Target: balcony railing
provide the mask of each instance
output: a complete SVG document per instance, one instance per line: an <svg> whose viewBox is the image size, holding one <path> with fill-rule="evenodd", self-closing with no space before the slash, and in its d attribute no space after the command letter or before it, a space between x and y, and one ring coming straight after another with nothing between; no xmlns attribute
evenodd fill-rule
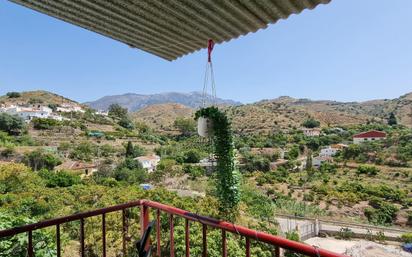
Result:
<svg viewBox="0 0 412 257"><path fill-rule="evenodd" d="M241 236L245 238L245 257L251 257L251 240L253 240L274 246L276 256L280 256L280 248L308 256L321 257L348 257L344 255L335 253L302 243L250 229L227 222L208 217L202 216L177 208L156 202L145 200L140 200L91 211L53 219L0 231L0 238L13 236L20 233L27 233L28 238L27 251L27 256L32 257L36 256L33 250L33 231L44 228L55 226L56 232L56 243L57 257L61 256L61 250L60 229L62 224L74 221L80 221L80 256L85 257L85 220L90 217L101 216L102 244L102 256L106 257L106 214L114 212L122 212L122 248L123 256L127 256L127 232L128 228L126 210L135 207L140 207L140 222L141 232L144 232L149 223L150 210L154 209L156 218L156 246L154 250L155 256L161 256L161 231L160 227L161 213L169 214L168 221L170 229L169 234L170 243L168 249L171 257L175 257L174 230L174 217L179 217L185 219L185 256L190 257L190 244L189 227L191 222L201 223L202 229L202 256L207 257L207 229L209 227L221 230L221 238L222 256L226 257L228 253L226 239L226 233L233 233Z"/></svg>

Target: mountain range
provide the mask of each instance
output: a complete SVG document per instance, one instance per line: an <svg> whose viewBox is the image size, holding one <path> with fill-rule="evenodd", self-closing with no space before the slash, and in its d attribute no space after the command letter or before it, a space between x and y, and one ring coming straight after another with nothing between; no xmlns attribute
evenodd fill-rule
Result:
<svg viewBox="0 0 412 257"><path fill-rule="evenodd" d="M284 96L269 100L264 100L250 104L242 104L234 100L216 99L216 103L223 107L232 121L234 130L239 133L269 132L276 130L287 130L294 127L299 127L305 119L311 117L320 121L322 126L340 126L358 124L363 124L369 121L385 122L391 112L395 113L398 123L412 128L412 92L393 99L385 99L360 102L341 102L330 100L320 100L300 99ZM116 96L107 96L93 102L86 103L90 108L106 110L110 104L117 103L129 109L131 117L135 120L143 122L159 131L171 131L175 129L173 124L177 117L193 118L193 112L202 105L202 94L197 92L191 93L166 93L149 95L127 94ZM6 96L0 96L0 104L23 104L27 103L56 104L68 103L79 104L62 96L45 91L22 91L19 98L10 98Z"/></svg>
<svg viewBox="0 0 412 257"><path fill-rule="evenodd" d="M197 108L202 106L203 94L199 92L181 93L175 92L170 92L166 93L163 93L147 95L132 93L128 93L120 95L105 96L95 101L84 103L94 109L101 110L107 110L111 104L115 104L116 103L127 109L131 112L137 111L145 107L156 104L174 103L181 104L188 107L193 108ZM242 103L232 100L222 99L217 97L214 101L215 104L224 106L231 105L239 105ZM212 102L212 97L209 95L207 95L206 102Z"/></svg>

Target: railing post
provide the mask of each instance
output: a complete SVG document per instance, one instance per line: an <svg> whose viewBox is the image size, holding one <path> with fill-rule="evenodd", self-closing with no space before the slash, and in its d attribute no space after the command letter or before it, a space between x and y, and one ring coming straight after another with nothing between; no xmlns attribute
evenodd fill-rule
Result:
<svg viewBox="0 0 412 257"><path fill-rule="evenodd" d="M161 245L160 243L161 239L161 235L160 218L160 211L158 208L156 212L157 219L156 228L157 244L157 256L160 257L161 255Z"/></svg>
<svg viewBox="0 0 412 257"><path fill-rule="evenodd" d="M32 257L34 256L33 249L32 235L32 231L30 230L28 233L28 257Z"/></svg>
<svg viewBox="0 0 412 257"><path fill-rule="evenodd" d="M170 225L170 257L174 257L175 256L174 247L174 223L173 216L171 213L170 215L169 221Z"/></svg>
<svg viewBox="0 0 412 257"><path fill-rule="evenodd" d="M60 224L57 224L56 227L56 239L57 253L57 257L61 257L61 250L60 235Z"/></svg>
<svg viewBox="0 0 412 257"><path fill-rule="evenodd" d="M222 229L222 257L227 257L227 250L226 235L226 231Z"/></svg>
<svg viewBox="0 0 412 257"><path fill-rule="evenodd" d="M189 242L190 238L189 225L189 220L187 219L185 219L185 250L186 248L185 255L186 257L190 257L190 240Z"/></svg>
<svg viewBox="0 0 412 257"><path fill-rule="evenodd" d="M85 257L85 251L84 234L84 220L82 217L80 220L80 249L81 257Z"/></svg>
<svg viewBox="0 0 412 257"><path fill-rule="evenodd" d="M149 215L150 215L149 211L149 207L143 204L141 207L141 219L140 217L141 225L141 236L143 236L148 226L149 222ZM149 249L150 245L150 237L149 237L144 248L147 251Z"/></svg>
<svg viewBox="0 0 412 257"><path fill-rule="evenodd" d="M246 238L246 247L245 245L246 251L246 257L250 257L250 240L247 236Z"/></svg>
<svg viewBox="0 0 412 257"><path fill-rule="evenodd" d="M203 224L202 225L202 230L203 246L202 257L207 257L207 225Z"/></svg>
<svg viewBox="0 0 412 257"><path fill-rule="evenodd" d="M127 228L126 211L124 208L122 211L122 248L123 256L126 256L127 251L126 242Z"/></svg>
<svg viewBox="0 0 412 257"><path fill-rule="evenodd" d="M103 213L102 216L102 245L103 257L106 257L106 228L105 213Z"/></svg>

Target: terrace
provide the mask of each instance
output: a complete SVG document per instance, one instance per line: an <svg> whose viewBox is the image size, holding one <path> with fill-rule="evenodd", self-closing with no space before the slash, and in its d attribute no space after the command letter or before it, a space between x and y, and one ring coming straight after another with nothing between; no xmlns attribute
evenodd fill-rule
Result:
<svg viewBox="0 0 412 257"><path fill-rule="evenodd" d="M202 2L180 1L175 2L153 1L138 1L123 3L116 1L90 1L86 0L68 1L25 0L12 0L16 3L123 42L133 48L138 48L170 61L206 47L208 40L220 43L254 32L293 14L297 14L306 9L314 9L319 3L327 4L330 0L269 1L265 2L251 1L247 2L227 1ZM324 257L338 257L342 255L308 245L254 230L228 222L203 216L160 203L146 200L138 200L123 204L53 219L0 231L0 238L15 236L22 233L27 233L27 256L31 257L36 256L35 249L36 242L33 235L39 229L55 229L56 256L62 256L61 237L61 228L69 223L79 222L80 257L86 256L85 226L90 218L101 218L101 231L102 257L107 255L106 234L113 231L107 231L106 217L113 212L121 213L122 227L120 232L122 236L121 256L127 256L135 248L131 244L141 236L129 232L129 223L138 222L142 237L151 220L155 220L155 233L145 247L146 252L153 246L153 256L175 256L175 222L184 222L185 256L191 256L190 226L196 224L201 226L202 256L208 256L207 238L209 229L221 230L221 256L229 256L227 240L229 232L244 246L244 256L251 256L251 244L258 242L269 245L274 256L281 256L283 250L307 256ZM161 217L166 214L169 234L161 234ZM129 217L126 212L140 207L140 215Z"/></svg>

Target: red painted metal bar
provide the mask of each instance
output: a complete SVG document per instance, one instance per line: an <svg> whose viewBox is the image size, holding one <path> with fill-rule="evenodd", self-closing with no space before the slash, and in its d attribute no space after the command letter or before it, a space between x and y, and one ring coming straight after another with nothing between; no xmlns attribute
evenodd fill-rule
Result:
<svg viewBox="0 0 412 257"><path fill-rule="evenodd" d="M28 257L32 257L34 256L33 247L32 235L32 231L29 231L28 234Z"/></svg>
<svg viewBox="0 0 412 257"><path fill-rule="evenodd" d="M127 252L127 247L126 242L127 238L126 237L127 233L127 229L126 212L124 208L122 211L122 250L123 256L126 256Z"/></svg>
<svg viewBox="0 0 412 257"><path fill-rule="evenodd" d="M55 226L72 221L80 220L84 230L84 219L90 217L100 215L111 212L122 210L123 218L123 253L126 254L126 239L127 229L125 209L137 206L144 206L153 208L170 214L171 218L171 229L173 227L173 216L179 216L191 221L202 223L204 228L207 226L220 229L246 237L246 256L250 257L250 242L249 238L253 238L261 242L267 243L276 247L275 251L280 248L284 248L293 252L315 257L347 257L347 256L316 248L302 243L289 240L278 236L274 236L269 234L252 230L242 226L238 226L228 222L222 221L207 217L202 216L173 207L159 203L145 200L140 200L114 206L106 208L76 214L64 217L53 219L0 231L0 238L9 236L13 236L20 233L29 232L29 235L34 230L52 226ZM174 243L171 239L171 256L174 257ZM28 246L28 256L30 256L30 251ZM173 229L170 235L173 236ZM84 234L81 236L84 238ZM59 244L56 246L59 248Z"/></svg>
<svg viewBox="0 0 412 257"><path fill-rule="evenodd" d="M202 224L202 230L203 246L202 257L207 257L207 226L206 224Z"/></svg>
<svg viewBox="0 0 412 257"><path fill-rule="evenodd" d="M81 257L85 257L85 250L84 233L84 220L82 217L80 220L80 249Z"/></svg>
<svg viewBox="0 0 412 257"><path fill-rule="evenodd" d="M41 222L35 223L0 231L0 237L14 236L13 235L34 230L52 226L69 222L79 220L82 218L86 218L103 214L104 213L108 213L122 210L128 208L142 205L142 200L137 200L139 201L135 201L127 203L109 207L95 210L76 214L68 216L47 220Z"/></svg>
<svg viewBox="0 0 412 257"><path fill-rule="evenodd" d="M105 214L102 214L102 249L103 247L102 251L103 257L106 257L106 225Z"/></svg>
<svg viewBox="0 0 412 257"><path fill-rule="evenodd" d="M247 237L254 238L259 241L290 250L294 252L304 254L309 256L318 257L347 257L347 256L322 249L318 249L313 246L308 245L303 243L290 240L279 236L275 236L270 234L246 228L246 227L236 225L225 221L221 221L213 218L201 216L197 214L173 207L152 201L144 200L142 204L175 215L210 226L215 228L224 229L229 232L241 235Z"/></svg>
<svg viewBox="0 0 412 257"><path fill-rule="evenodd" d="M227 257L227 250L226 235L226 231L224 230L222 230L222 257Z"/></svg>
<svg viewBox="0 0 412 257"><path fill-rule="evenodd" d="M150 213L149 208L148 206L142 205L141 208L141 215L140 219L141 225L141 235L142 237L147 228L149 224ZM150 247L150 237L149 237L146 243L145 248L146 252Z"/></svg>
<svg viewBox="0 0 412 257"><path fill-rule="evenodd" d="M186 257L190 257L190 237L189 224L189 220L187 219L185 219L185 255Z"/></svg>
<svg viewBox="0 0 412 257"><path fill-rule="evenodd" d="M60 225L58 225L60 224L56 225L56 237L57 253L57 257L61 257L61 244L60 240L61 242L60 237Z"/></svg>
<svg viewBox="0 0 412 257"><path fill-rule="evenodd" d="M170 214L169 222L170 226L170 257L174 257L175 256L174 245L174 225L173 214Z"/></svg>
<svg viewBox="0 0 412 257"><path fill-rule="evenodd" d="M160 243L161 239L161 235L160 218L160 209L156 210L156 218L157 222L156 223L156 227L157 249L157 256L160 257L161 255L161 245Z"/></svg>
<svg viewBox="0 0 412 257"><path fill-rule="evenodd" d="M250 257L250 240L247 236L246 238L246 247L245 245L246 249L246 257Z"/></svg>

